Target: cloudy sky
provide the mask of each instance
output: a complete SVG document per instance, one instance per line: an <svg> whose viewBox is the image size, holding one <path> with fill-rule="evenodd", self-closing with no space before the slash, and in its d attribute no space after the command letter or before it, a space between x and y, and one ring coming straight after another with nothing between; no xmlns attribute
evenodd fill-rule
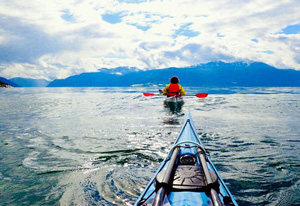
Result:
<svg viewBox="0 0 300 206"><path fill-rule="evenodd" d="M83 72L94 72L101 68L114 68L120 66L136 67L142 69L160 69L173 66L177 67L195 65L212 61L224 61L228 62L239 61L260 61L279 68L289 68L300 70L300 0L143 0L10 0L0 0L0 76L7 78L18 77L45 78L49 80L66 77Z"/></svg>

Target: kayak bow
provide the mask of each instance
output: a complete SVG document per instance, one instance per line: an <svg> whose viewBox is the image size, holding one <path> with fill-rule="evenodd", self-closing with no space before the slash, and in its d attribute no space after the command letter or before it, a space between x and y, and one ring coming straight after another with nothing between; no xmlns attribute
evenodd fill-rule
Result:
<svg viewBox="0 0 300 206"><path fill-rule="evenodd" d="M134 205L137 206L192 206L196 205L209 206L236 206L238 205L223 181L212 162L209 155L205 149L203 144L200 140L195 129L190 112L185 116L185 120L180 133L166 159L164 160L155 174Z"/></svg>

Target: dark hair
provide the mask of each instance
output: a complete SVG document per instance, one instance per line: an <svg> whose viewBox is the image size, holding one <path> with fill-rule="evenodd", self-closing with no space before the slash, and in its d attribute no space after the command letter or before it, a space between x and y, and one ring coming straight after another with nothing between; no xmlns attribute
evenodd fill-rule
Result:
<svg viewBox="0 0 300 206"><path fill-rule="evenodd" d="M174 76L170 78L170 82L175 84L179 83L179 80L177 76Z"/></svg>

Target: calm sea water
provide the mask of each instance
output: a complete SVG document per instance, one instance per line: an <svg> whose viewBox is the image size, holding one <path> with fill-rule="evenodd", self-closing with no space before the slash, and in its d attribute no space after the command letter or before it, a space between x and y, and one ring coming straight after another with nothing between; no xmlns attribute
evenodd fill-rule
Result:
<svg viewBox="0 0 300 206"><path fill-rule="evenodd" d="M157 92L156 88L7 88L0 88L0 205L132 205L167 154L174 140L179 133L184 116L171 114L163 105L163 97L144 97L141 92ZM204 100L193 97L186 97L182 113L191 112L198 132L222 177L240 205L300 205L300 88L233 88L227 89L213 88L185 88L189 93L210 92L209 96Z"/></svg>

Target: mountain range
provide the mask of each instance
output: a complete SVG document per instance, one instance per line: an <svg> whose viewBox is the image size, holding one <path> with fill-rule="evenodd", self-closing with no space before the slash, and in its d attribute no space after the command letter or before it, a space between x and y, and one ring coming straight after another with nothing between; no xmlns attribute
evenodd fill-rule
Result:
<svg viewBox="0 0 300 206"><path fill-rule="evenodd" d="M51 82L43 79L12 78L8 80L4 78L0 78L0 81L15 87L21 86L22 87L100 87L116 87L139 86L146 86L161 85L163 86L168 83L171 76L178 76L180 80L180 84L184 86L219 87L300 87L300 71L289 69L278 69L264 63L258 62L249 63L241 62L228 63L220 62L211 62L204 64L181 68L175 67L163 69L149 70L144 71L134 67L119 67L112 69L102 68L95 72L78 74L64 79L57 79Z"/></svg>
<svg viewBox="0 0 300 206"><path fill-rule="evenodd" d="M178 76L180 80L180 84L184 86L194 86L225 87L237 87L241 86L252 87L300 87L300 71L288 69L279 69L260 62L247 63L241 62L230 63L218 62L212 62L208 63L189 67L179 68L174 67L165 69L149 70L143 71L130 68L122 67L117 68L117 70L111 69L106 69L101 71L90 73L84 73L77 75L71 76L65 79L57 79L51 82L48 86L51 87L108 87L139 86L164 85L168 83L171 76Z"/></svg>
<svg viewBox="0 0 300 206"><path fill-rule="evenodd" d="M13 82L5 78L1 77L0 78L0 87L20 87L20 86Z"/></svg>
<svg viewBox="0 0 300 206"><path fill-rule="evenodd" d="M50 82L44 79L38 79L26 78L22 78L18 77L16 78L8 79L11 81L22 87L46 87Z"/></svg>

